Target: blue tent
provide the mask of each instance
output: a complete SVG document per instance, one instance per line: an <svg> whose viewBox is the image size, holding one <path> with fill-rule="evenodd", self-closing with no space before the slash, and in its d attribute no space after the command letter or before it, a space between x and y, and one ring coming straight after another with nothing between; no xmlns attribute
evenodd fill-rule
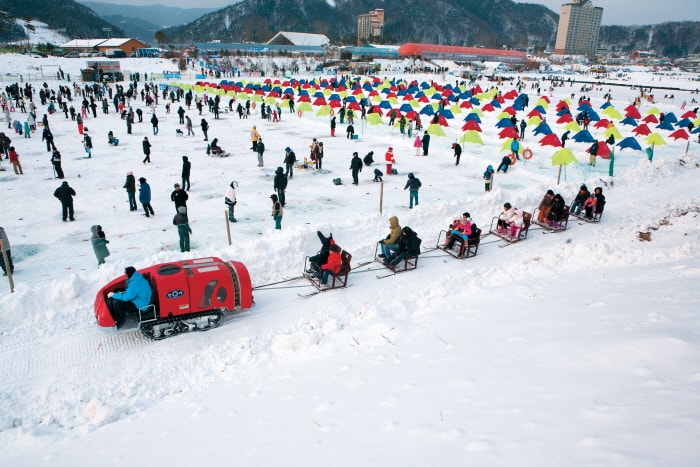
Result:
<svg viewBox="0 0 700 467"><path fill-rule="evenodd" d="M634 150L641 151L642 149L639 143L635 138L630 136L625 138L618 143L617 142L617 146L621 148L621 150L624 149L629 148Z"/></svg>
<svg viewBox="0 0 700 467"><path fill-rule="evenodd" d="M582 130L572 137L573 140L577 142L592 143L596 140L595 139L588 130Z"/></svg>
<svg viewBox="0 0 700 467"><path fill-rule="evenodd" d="M546 122L541 122L532 132L536 135L540 135L538 134L547 135L554 133Z"/></svg>
<svg viewBox="0 0 700 467"><path fill-rule="evenodd" d="M627 117L620 121L621 124L626 125L630 125L634 127L637 127L638 125L635 119L631 117Z"/></svg>

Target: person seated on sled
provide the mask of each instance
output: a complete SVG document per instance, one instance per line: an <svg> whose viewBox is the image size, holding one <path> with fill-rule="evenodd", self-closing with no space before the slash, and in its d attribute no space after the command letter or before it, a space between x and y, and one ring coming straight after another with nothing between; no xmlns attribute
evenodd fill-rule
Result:
<svg viewBox="0 0 700 467"><path fill-rule="evenodd" d="M538 218L538 222L542 223L547 219L552 207L554 200L555 195L552 189L548 190L538 206L539 210Z"/></svg>
<svg viewBox="0 0 700 467"><path fill-rule="evenodd" d="M214 138L211 142L209 149L212 155L219 155L223 153L224 152L222 148L218 146L218 138Z"/></svg>
<svg viewBox="0 0 700 467"><path fill-rule="evenodd" d="M585 214L586 219L592 219L593 215L596 211L596 208L598 203L598 199L594 193L591 193L588 199L584 202L583 207Z"/></svg>
<svg viewBox="0 0 700 467"><path fill-rule="evenodd" d="M461 219L457 219L450 225L450 229L446 238L445 249L451 249L457 241L461 244L471 239L476 231L476 226L472 221L468 212L462 214Z"/></svg>
<svg viewBox="0 0 700 467"><path fill-rule="evenodd" d="M321 266L322 272L321 286L324 288L329 286L327 285L328 279L331 274L335 275L339 273L342 265L341 249L337 244L330 244L329 249L328 257L326 263Z"/></svg>
<svg viewBox="0 0 700 467"><path fill-rule="evenodd" d="M107 304L116 323L117 330L124 324L128 313L135 313L146 308L151 303L152 291L148 282L133 266L125 267L125 273L127 278L126 285L126 290L123 292L109 292L107 296L108 297Z"/></svg>
<svg viewBox="0 0 700 467"><path fill-rule="evenodd" d="M580 186L580 189L573 202L571 206L571 213L575 215L579 215L584 203L588 198L590 196L590 192L585 184Z"/></svg>
<svg viewBox="0 0 700 467"><path fill-rule="evenodd" d="M596 199L596 203L594 207L589 214L589 209L586 209L586 217L591 220L594 214L601 214L604 208L605 204L605 197L602 193L602 187L596 187L594 190L594 195Z"/></svg>
<svg viewBox="0 0 700 467"><path fill-rule="evenodd" d="M391 256L387 262L389 266L395 266L397 265L407 258L415 257L420 254L421 239L417 235L410 227L404 227L401 231L402 234L399 243L399 247L396 253Z"/></svg>
<svg viewBox="0 0 700 467"><path fill-rule="evenodd" d="M504 205L503 211L499 215L497 223L497 227L498 233L502 234L506 234L508 230L511 220L515 212L515 208L512 207L511 203L507 202Z"/></svg>
<svg viewBox="0 0 700 467"><path fill-rule="evenodd" d="M524 225L523 217L521 212L517 209L513 207L513 214L508 224L510 236L514 238L518 237L520 231Z"/></svg>
<svg viewBox="0 0 700 467"><path fill-rule="evenodd" d="M335 242L332 236L332 233L326 238L321 231L316 231L322 246L316 255L309 257L309 268L305 273L319 275L323 265L327 263L331 246L335 245Z"/></svg>
<svg viewBox="0 0 700 467"><path fill-rule="evenodd" d="M553 198L551 207L547 216L547 223L549 227L556 228L560 227L559 223L561 222L563 213L566 205L564 200L562 196L557 193Z"/></svg>
<svg viewBox="0 0 700 467"><path fill-rule="evenodd" d="M396 252L399 247L399 243L402 233L397 216L393 216L389 218L390 226L390 232L385 239L379 241L381 252L378 256L387 260L391 253Z"/></svg>

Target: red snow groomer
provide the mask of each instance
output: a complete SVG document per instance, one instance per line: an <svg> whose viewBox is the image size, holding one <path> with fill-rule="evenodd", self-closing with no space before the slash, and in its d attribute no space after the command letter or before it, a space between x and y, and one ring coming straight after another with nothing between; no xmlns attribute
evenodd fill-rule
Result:
<svg viewBox="0 0 700 467"><path fill-rule="evenodd" d="M153 339L162 339L186 332L207 330L217 327L224 318L224 314L252 307L253 303L251 280L247 269L243 263L232 261L224 261L219 258L201 258L154 265L137 271L149 282L152 292L151 304L128 317L119 330L132 330L139 328L146 337ZM97 324L102 327L112 327L116 325L110 307L109 293L123 291L126 287L126 276L121 276L104 286L96 295L94 309Z"/></svg>

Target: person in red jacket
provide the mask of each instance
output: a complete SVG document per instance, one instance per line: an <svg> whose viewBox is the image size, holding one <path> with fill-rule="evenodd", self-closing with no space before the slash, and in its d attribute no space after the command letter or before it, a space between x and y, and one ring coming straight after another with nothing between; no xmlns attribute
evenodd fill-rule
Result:
<svg viewBox="0 0 700 467"><path fill-rule="evenodd" d="M22 167L20 163L19 158L14 146L10 146L8 150L8 154L10 162L13 165L14 173L18 175L23 173Z"/></svg>
<svg viewBox="0 0 700 467"><path fill-rule="evenodd" d="M392 169L392 164L396 163L393 153L393 148L389 147L385 155L386 165L386 174L389 175L393 174Z"/></svg>
<svg viewBox="0 0 700 467"><path fill-rule="evenodd" d="M331 244L329 247L329 254L327 262L321 266L322 272L323 270L321 283L322 287L328 287L327 282L330 274L334 275L339 273L342 265L341 250L339 246L335 244Z"/></svg>

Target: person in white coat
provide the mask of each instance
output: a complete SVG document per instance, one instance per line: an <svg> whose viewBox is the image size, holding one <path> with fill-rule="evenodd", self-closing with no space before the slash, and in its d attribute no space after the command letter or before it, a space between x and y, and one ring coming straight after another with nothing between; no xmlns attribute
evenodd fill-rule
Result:
<svg viewBox="0 0 700 467"><path fill-rule="evenodd" d="M230 222L237 222L234 216L234 207L236 204L236 190L238 186L238 181L232 181L226 190L225 197L225 203L228 207L228 216Z"/></svg>

